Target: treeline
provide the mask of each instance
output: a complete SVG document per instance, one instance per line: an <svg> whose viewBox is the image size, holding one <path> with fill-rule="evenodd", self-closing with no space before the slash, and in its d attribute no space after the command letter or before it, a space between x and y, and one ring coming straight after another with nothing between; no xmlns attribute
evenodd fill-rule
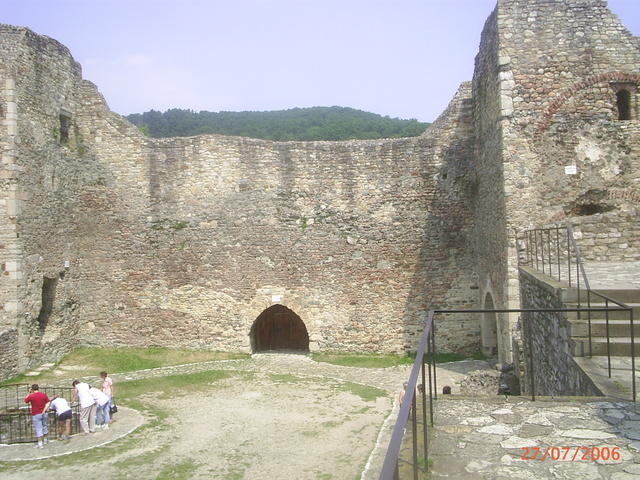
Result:
<svg viewBox="0 0 640 480"><path fill-rule="evenodd" d="M329 107L295 108L287 110L255 112L215 112L172 109L162 112L153 110L140 114L132 114L125 117L131 122L136 125L149 137L189 136L203 134L218 134L248 137L280 141L293 141L367 139L408 137L420 135L428 127L429 123L419 122L415 119L407 120L392 118L351 108L333 106Z"/></svg>

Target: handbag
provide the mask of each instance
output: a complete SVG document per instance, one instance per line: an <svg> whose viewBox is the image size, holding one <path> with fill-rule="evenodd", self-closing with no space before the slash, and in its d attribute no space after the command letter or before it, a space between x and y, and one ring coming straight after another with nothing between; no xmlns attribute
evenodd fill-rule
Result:
<svg viewBox="0 0 640 480"><path fill-rule="evenodd" d="M111 416L112 414L117 413L118 409L117 404L116 406L115 401L112 400L112 402L110 408L110 412Z"/></svg>

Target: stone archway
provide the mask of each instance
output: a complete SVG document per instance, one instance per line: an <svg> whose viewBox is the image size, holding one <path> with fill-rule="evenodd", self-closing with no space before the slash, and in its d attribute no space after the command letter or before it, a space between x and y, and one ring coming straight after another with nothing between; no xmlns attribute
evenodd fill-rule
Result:
<svg viewBox="0 0 640 480"><path fill-rule="evenodd" d="M497 333L498 329L497 320L497 316L495 312L487 312L482 314L481 327L481 341L482 351L485 355L494 356L498 354L498 337ZM494 303L491 294L487 293L485 298L484 309L491 310L495 309Z"/></svg>
<svg viewBox="0 0 640 480"><path fill-rule="evenodd" d="M288 308L280 304L276 304L264 310L256 319L251 329L251 344L253 352L274 351L296 351L309 352L309 336L305 325L298 315Z"/></svg>

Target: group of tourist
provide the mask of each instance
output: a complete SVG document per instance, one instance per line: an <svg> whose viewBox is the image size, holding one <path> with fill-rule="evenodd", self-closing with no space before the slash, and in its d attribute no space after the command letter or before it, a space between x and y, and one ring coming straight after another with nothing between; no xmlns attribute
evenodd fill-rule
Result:
<svg viewBox="0 0 640 480"><path fill-rule="evenodd" d="M80 412L79 418L80 426L84 434L94 433L96 428L107 429L112 421L111 414L115 406L113 399L115 390L112 380L105 371L100 373L102 381L101 390L86 383L75 379L72 383L73 389L72 402L79 402ZM29 394L24 398L24 402L30 404L33 426L37 440L36 448L43 448L48 442L48 416L50 411L55 413L58 423L58 440L70 440L71 431L72 409L67 400L59 395L50 400L46 393L40 392L38 384L34 384L29 387Z"/></svg>

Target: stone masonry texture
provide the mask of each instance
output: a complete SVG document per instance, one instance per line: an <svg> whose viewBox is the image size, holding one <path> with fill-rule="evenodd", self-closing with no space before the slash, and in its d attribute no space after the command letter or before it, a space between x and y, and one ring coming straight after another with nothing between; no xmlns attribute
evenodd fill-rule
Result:
<svg viewBox="0 0 640 480"><path fill-rule="evenodd" d="M595 396L603 394L576 363L571 354L570 339L570 326L565 312L526 312L521 318L522 346L526 360L523 365L525 374L521 378L522 393L555 396ZM520 277L521 300L524 309L562 309L568 307L562 301L560 289L555 288L529 271L521 268Z"/></svg>
<svg viewBox="0 0 640 480"><path fill-rule="evenodd" d="M567 220L576 224L585 257L596 260L640 259L638 224L640 125L637 87L640 82L640 42L628 32L601 0L500 0L484 27L472 82L462 84L446 110L421 137L341 142L278 142L212 135L151 140L110 109L94 85L82 78L80 67L63 44L20 27L0 25L0 378L5 378L41 362L56 360L75 345L154 345L251 352L252 323L269 306L280 303L295 312L307 327L311 351L398 352L414 350L428 309L518 306L519 298L515 236L521 229ZM438 324L438 348L451 351L477 351L481 346L480 322L472 315ZM504 316L497 327L499 357L509 361L513 318ZM628 90L631 120L619 120L617 94Z"/></svg>

